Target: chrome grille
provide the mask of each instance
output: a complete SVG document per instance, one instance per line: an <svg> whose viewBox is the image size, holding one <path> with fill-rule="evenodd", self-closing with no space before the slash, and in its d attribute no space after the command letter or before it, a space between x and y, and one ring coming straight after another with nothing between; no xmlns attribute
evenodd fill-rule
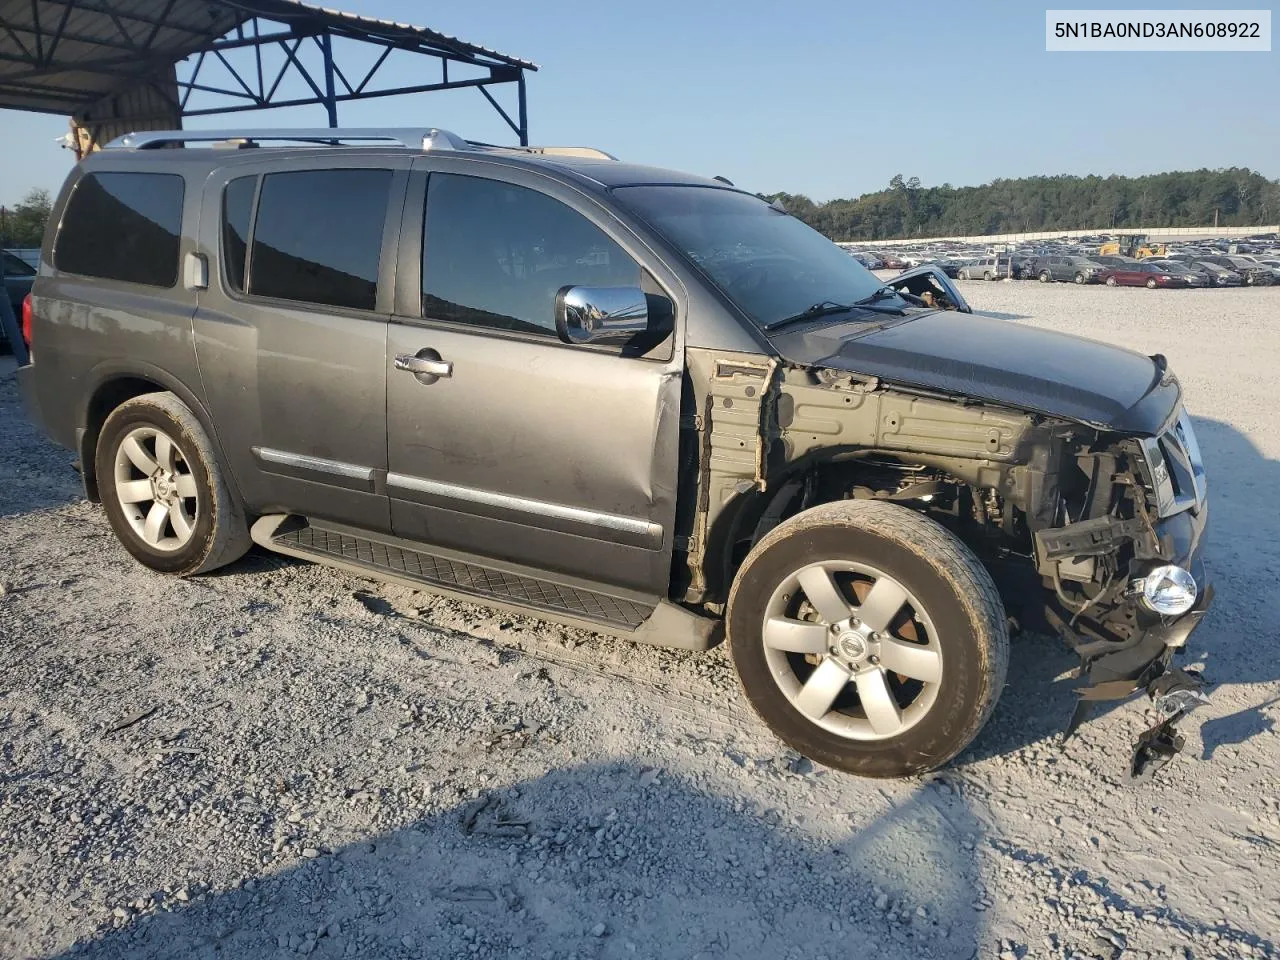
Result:
<svg viewBox="0 0 1280 960"><path fill-rule="evenodd" d="M1149 480L1156 498L1158 517L1165 518L1189 510L1196 512L1203 508L1207 497L1207 483L1200 450L1190 417L1183 409L1173 425L1159 437L1144 439L1141 443Z"/></svg>

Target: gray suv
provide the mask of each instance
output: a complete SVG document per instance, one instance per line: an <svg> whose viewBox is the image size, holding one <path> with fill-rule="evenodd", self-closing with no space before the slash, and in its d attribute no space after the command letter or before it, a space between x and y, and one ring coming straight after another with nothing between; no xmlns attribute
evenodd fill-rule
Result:
<svg viewBox="0 0 1280 960"><path fill-rule="evenodd" d="M1102 264L1080 256L1060 255L1038 256L1031 266L1029 273L1037 277L1041 282L1066 281L1082 284L1099 282L1099 276L1105 268Z"/></svg>
<svg viewBox="0 0 1280 960"><path fill-rule="evenodd" d="M428 590L453 594L628 638L702 651L725 637L750 703L783 740L813 759L864 776L902 776L947 763L979 733L1005 684L1010 620L1055 631L1082 657L1083 704L1146 689L1165 718L1140 743L1138 757L1165 758L1179 739L1172 723L1196 694L1197 678L1172 664L1212 597L1201 557L1207 516L1205 474L1179 385L1164 360L1038 328L975 315L940 269L921 266L886 284L804 223L724 181L627 163L587 148L496 148L436 129L158 132L126 136L78 164L58 197L33 292L32 362L18 373L30 411L54 439L78 453L87 497L100 503L125 549L153 571L192 576L234 561L253 545Z"/></svg>

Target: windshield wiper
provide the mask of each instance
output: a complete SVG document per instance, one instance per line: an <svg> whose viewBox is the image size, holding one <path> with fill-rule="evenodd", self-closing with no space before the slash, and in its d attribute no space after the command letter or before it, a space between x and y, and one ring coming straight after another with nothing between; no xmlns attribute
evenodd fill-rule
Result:
<svg viewBox="0 0 1280 960"><path fill-rule="evenodd" d="M862 310L885 314L906 315L902 308L878 304L878 301L900 296L891 288L886 286L851 304L842 304L828 300L816 303L797 314L777 320L765 325L764 330L772 330L795 322L813 319L829 315Z"/></svg>
<svg viewBox="0 0 1280 960"><path fill-rule="evenodd" d="M770 330L795 322L812 319L824 316L848 311L855 308L851 305L840 304L834 301L826 300L813 304L799 313L773 321L766 325L763 329Z"/></svg>
<svg viewBox="0 0 1280 960"><path fill-rule="evenodd" d="M882 286L871 294L855 302L854 306L870 308L879 301L895 298L900 298L900 294L895 290L888 286ZM903 313L899 308L879 308L886 312Z"/></svg>

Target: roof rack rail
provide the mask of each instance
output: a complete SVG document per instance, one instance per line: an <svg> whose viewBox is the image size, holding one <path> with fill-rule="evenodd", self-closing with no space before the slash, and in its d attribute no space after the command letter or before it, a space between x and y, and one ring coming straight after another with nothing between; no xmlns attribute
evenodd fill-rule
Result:
<svg viewBox="0 0 1280 960"><path fill-rule="evenodd" d="M528 153L551 156L561 156L596 159L618 160L618 157L596 148L577 146L521 146L498 148Z"/></svg>
<svg viewBox="0 0 1280 960"><path fill-rule="evenodd" d="M466 140L442 128L424 127L420 128L293 128L185 130L164 130L131 132L106 143L104 149L123 149L146 150L187 143L206 143L215 148L238 149L258 147L265 143L331 145L347 145L359 143L385 143L421 151L487 151L612 160L619 159L604 151L590 147L568 146L506 146Z"/></svg>
<svg viewBox="0 0 1280 960"><path fill-rule="evenodd" d="M417 150L466 150L474 148L465 140L450 131L433 128L301 128L186 130L166 130L134 132L118 137L107 144L105 149L154 149L174 144L202 142L217 146L238 147L256 146L264 141L323 144L363 142L386 142Z"/></svg>

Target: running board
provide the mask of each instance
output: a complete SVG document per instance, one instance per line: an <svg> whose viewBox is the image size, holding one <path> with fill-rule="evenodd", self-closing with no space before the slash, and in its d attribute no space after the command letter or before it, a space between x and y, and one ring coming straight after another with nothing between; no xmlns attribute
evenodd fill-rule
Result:
<svg viewBox="0 0 1280 960"><path fill-rule="evenodd" d="M290 515L278 514L261 517L250 530L253 541L266 549L406 586L472 600L642 642L698 651L708 649L719 641L720 621L696 615L674 604L623 591L602 592L600 588L531 569L331 523Z"/></svg>

